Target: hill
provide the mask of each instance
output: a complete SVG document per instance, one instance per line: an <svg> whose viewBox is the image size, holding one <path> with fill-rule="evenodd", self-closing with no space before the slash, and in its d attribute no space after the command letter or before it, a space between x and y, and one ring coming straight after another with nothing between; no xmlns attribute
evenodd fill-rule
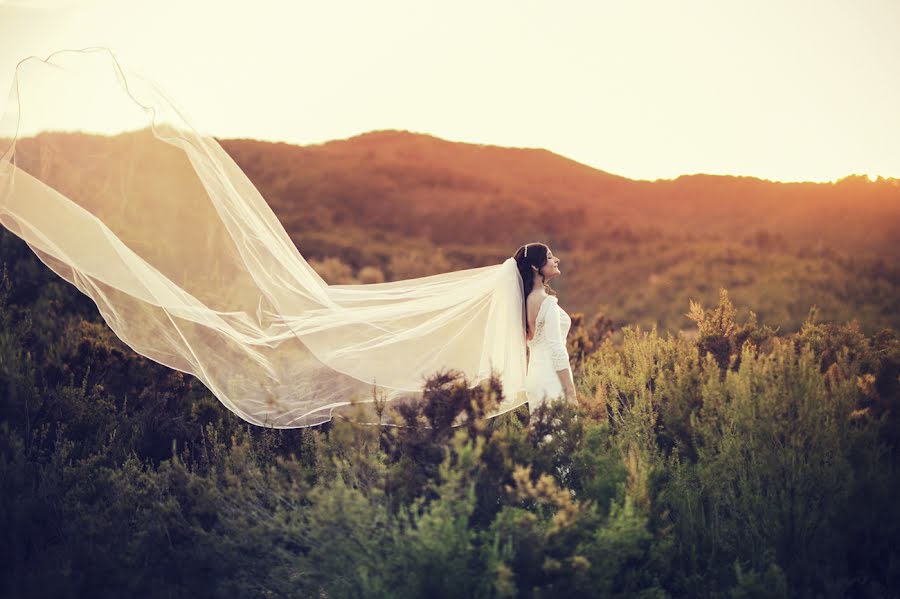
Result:
<svg viewBox="0 0 900 599"><path fill-rule="evenodd" d="M379 131L308 147L249 140L219 141L261 191L307 258L338 257L354 271L374 265L392 279L411 274L390 268L397 249L416 253L426 275L447 268L462 268L503 260L525 241L545 240L562 258L563 275L553 282L567 307L591 315L604 312L618 324L637 323L675 330L691 326L685 314L690 299L715 302L719 286L728 288L741 303L758 307L761 319L795 330L814 303L822 309L821 317L837 321L858 317L867 331L898 324L898 251L894 232L900 221L900 180L851 176L832 183L784 183L743 176L687 175L670 180L633 180L598 170L547 151L451 142L427 135L398 131Z"/></svg>
<svg viewBox="0 0 900 599"><path fill-rule="evenodd" d="M633 324L675 331L694 328L686 314L692 300L711 305L725 287L739 305L752 306L761 322L796 331L814 304L822 320L844 322L856 318L870 335L885 327L900 328L900 264L895 232L900 222L900 180L851 176L832 183L781 183L750 177L695 174L668 180L633 180L593 168L545 150L501 147L448 141L431 136L399 131L379 131L307 147L245 139L218 140L265 198L295 244L326 280L335 283L393 280L498 263L527 241L545 241L561 259L562 275L552 281L565 310L591 318L605 317L617 328ZM102 205L104 223L123 218L132 248L154 259L179 260L176 241L191 233L191 221L178 216L186 210L213 210L204 204L186 207L176 202L185 185L198 188L196 175L177 147L161 143L144 130L111 138L58 132L21 140L25 169L45 168L44 157L54 157L54 187L85 205ZM130 223L150 207L166 220L165 235L172 243L160 243L160 230L138 232ZM102 197L120 194L121 184L133 191L125 207ZM199 255L213 269L218 257Z"/></svg>

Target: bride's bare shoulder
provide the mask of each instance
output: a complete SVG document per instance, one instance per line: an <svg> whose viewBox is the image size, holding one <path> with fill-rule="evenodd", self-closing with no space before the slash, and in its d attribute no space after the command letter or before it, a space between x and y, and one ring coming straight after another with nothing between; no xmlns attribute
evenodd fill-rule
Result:
<svg viewBox="0 0 900 599"><path fill-rule="evenodd" d="M549 295L542 289L532 291L527 298L527 309L530 322L534 323L538 312L543 302Z"/></svg>

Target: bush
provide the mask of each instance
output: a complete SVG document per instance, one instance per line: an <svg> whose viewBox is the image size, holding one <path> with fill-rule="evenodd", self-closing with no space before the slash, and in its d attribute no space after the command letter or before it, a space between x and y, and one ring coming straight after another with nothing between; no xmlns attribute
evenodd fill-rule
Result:
<svg viewBox="0 0 900 599"><path fill-rule="evenodd" d="M608 339L583 354L577 380L581 405L552 404L529 414L525 407L488 420L503 393L496 377L473 387L457 372L437 372L425 383L422 402L391 407L397 426L380 428L336 421L314 429L274 430L248 426L189 378L132 354L102 326L63 309L56 319L33 319L30 305L12 305L9 277L0 276L0 482L3 594L10 596L53 596L604 597L886 596L900 590L900 557L894 539L900 538L899 479L896 468L898 339L891 329L868 338L853 325L816 325L814 312L798 333L782 338L751 320L740 326L724 292L716 309L691 308L701 329L697 340L625 327L620 347Z"/></svg>

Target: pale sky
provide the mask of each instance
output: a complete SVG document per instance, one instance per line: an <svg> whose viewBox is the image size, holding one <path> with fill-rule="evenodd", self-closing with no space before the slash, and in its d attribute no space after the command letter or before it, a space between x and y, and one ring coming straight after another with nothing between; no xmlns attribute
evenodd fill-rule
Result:
<svg viewBox="0 0 900 599"><path fill-rule="evenodd" d="M195 127L217 137L247 137L308 145L378 129L404 129L458 141L518 147L541 147L606 171L636 179L670 178L693 173L747 175L782 181L827 181L853 174L900 177L900 0L768 0L468 1L255 1L247 3L221 0L0 0L0 103L5 103L17 61L32 54L43 58L57 49L108 46L129 66L156 82L185 109Z"/></svg>

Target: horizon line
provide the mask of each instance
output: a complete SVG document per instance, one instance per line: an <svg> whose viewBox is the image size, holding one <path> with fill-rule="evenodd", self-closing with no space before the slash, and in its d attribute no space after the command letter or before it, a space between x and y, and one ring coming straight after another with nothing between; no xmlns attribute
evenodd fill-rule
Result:
<svg viewBox="0 0 900 599"><path fill-rule="evenodd" d="M578 160L545 147L525 146L512 146L445 138L432 133L407 129L379 128L365 131L344 137L336 137L322 141L304 142L261 137L226 137L212 136L217 139L239 141L244 140L291 145L297 147L308 147L323 146L330 143L348 141L374 133L401 133L413 136L428 137L450 143L501 149L536 151L545 152L602 173L636 182L656 182L675 181L683 177L705 176L718 177L747 178L774 183L794 183L835 184L850 178L865 177L870 183L887 182L895 182L900 186L900 177L853 172L837 178L820 180L808 179L797 179L785 180L745 174L704 172L682 173L672 177L640 178L615 173L595 165Z"/></svg>

